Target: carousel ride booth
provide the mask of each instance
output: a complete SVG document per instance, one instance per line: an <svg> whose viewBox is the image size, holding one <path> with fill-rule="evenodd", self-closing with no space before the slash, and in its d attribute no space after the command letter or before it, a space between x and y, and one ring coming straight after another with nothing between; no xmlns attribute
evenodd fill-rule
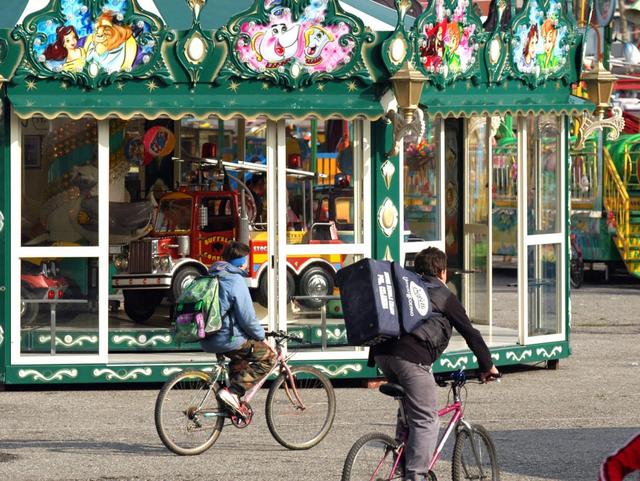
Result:
<svg viewBox="0 0 640 481"><path fill-rule="evenodd" d="M569 116L594 106L571 96L571 85L579 79L584 31L576 26L569 2L530 0L518 9L508 1L497 0L483 24L470 1L437 0L415 19L406 15L410 2L398 1L395 31L374 31L334 0L258 0L245 11L227 12L204 0L187 0L163 9L143 0L52 0L44 9L25 12L14 28L0 31L0 79L2 83L0 231L3 259L0 275L0 382L7 384L161 381L187 366L207 367L212 359L195 345L177 345L171 323L174 301L193 278L203 274L232 238L251 244L248 283L258 317L267 329L296 332L305 342L288 344L296 363L312 364L332 378L374 378L379 373L366 366L367 348L347 345L335 273L365 256L396 261L410 267L417 251L435 245L449 254L451 284L490 347L496 365L543 362L553 365L569 354L568 230ZM448 350L435 364L436 372L476 366L475 359L461 339L455 336ZM176 31L170 24L178 12L191 14L190 28ZM512 248L500 252L501 235Z"/></svg>

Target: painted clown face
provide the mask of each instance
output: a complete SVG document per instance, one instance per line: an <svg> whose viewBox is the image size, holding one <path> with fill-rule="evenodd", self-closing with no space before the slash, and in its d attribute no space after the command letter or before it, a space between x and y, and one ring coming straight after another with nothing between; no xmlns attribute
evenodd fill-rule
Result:
<svg viewBox="0 0 640 481"><path fill-rule="evenodd" d="M333 35L328 31L323 28L313 26L304 32L305 43L305 47L304 51L306 63L311 64L320 62L322 52L327 43L333 40Z"/></svg>
<svg viewBox="0 0 640 481"><path fill-rule="evenodd" d="M259 56L258 60L264 59L271 64L281 63L289 59L295 55L298 49L298 45L300 25L288 25L283 22L278 24L273 24L267 31L257 33L252 40L252 45L254 49Z"/></svg>

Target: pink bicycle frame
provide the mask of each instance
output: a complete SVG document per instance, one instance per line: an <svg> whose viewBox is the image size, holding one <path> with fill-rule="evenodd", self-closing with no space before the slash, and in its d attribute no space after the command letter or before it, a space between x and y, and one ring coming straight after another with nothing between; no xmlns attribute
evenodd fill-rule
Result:
<svg viewBox="0 0 640 481"><path fill-rule="evenodd" d="M434 467L441 454L445 444L449 437L463 417L463 407L462 402L458 400L438 411L438 416L441 418L453 412L454 413L449 422L446 430L439 442L433 455L428 468L430 472ZM398 450L396 454L396 459L392 468L391 473L394 473L395 472L404 453L405 443L403 443ZM384 457L380 462L374 473L375 476L384 462ZM391 474L390 475L389 479L391 479Z"/></svg>

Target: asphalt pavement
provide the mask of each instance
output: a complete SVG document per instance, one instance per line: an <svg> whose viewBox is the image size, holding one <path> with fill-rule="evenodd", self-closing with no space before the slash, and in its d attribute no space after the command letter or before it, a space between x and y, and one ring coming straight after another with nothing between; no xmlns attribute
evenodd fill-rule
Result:
<svg viewBox="0 0 640 481"><path fill-rule="evenodd" d="M334 427L326 439L312 450L292 452L281 447L269 434L264 417L265 392L260 393L253 404L256 413L252 425L242 430L226 425L217 443L202 455L191 457L175 456L162 445L155 431L153 415L158 386L108 390L67 388L44 391L12 390L0 393L0 479L9 481L52 480L64 481L87 480L115 481L126 480L218 480L222 481L287 480L321 481L339 480L344 459L352 443L365 432L376 431L392 434L395 421L395 402L374 390L352 384L336 386L337 412ZM592 276L591 281L572 294L573 327L571 337L572 356L560 362L559 370L546 370L543 365L508 370L501 383L486 385L469 384L465 415L468 420L482 424L491 432L497 447L503 481L596 480L596 468L603 458L640 429L640 284L628 278L614 278L608 285L596 284L598 276ZM438 480L451 480L448 451L437 469ZM446 390L441 390L441 402L446 400Z"/></svg>

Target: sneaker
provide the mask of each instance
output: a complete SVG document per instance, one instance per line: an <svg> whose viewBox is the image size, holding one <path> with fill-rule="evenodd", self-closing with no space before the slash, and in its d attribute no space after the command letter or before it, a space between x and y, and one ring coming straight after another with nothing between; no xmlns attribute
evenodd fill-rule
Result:
<svg viewBox="0 0 640 481"><path fill-rule="evenodd" d="M218 399L224 403L234 411L240 411L241 407L241 403L239 398L236 394L231 392L226 387L219 390L217 395Z"/></svg>

